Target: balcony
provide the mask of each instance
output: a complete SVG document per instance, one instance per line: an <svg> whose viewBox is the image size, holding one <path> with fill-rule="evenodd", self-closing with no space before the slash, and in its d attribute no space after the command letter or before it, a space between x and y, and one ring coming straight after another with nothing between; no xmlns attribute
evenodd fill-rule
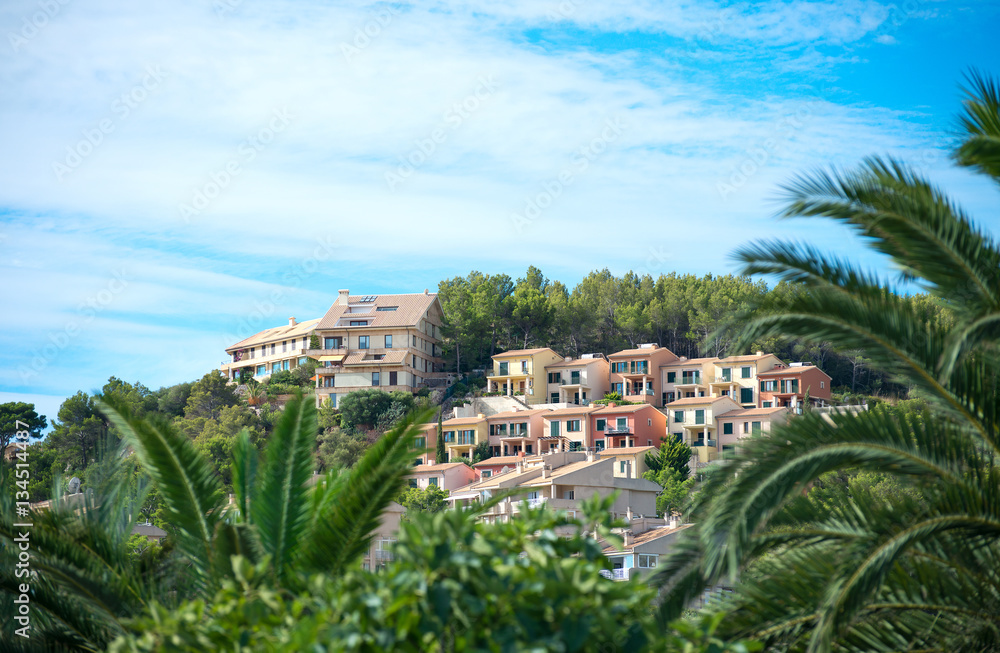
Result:
<svg viewBox="0 0 1000 653"><path fill-rule="evenodd" d="M632 429L627 426L622 427L616 426L608 426L605 431L604 431L606 435L628 435L632 434Z"/></svg>
<svg viewBox="0 0 1000 653"><path fill-rule="evenodd" d="M702 385L702 379L700 375L682 375L675 383L676 386L685 385Z"/></svg>
<svg viewBox="0 0 1000 653"><path fill-rule="evenodd" d="M389 550L382 550L380 549L375 551L375 557L376 561L392 561L395 557L393 552Z"/></svg>
<svg viewBox="0 0 1000 653"><path fill-rule="evenodd" d="M606 570L601 570L599 574L605 578L617 581L623 581L628 580L628 569L618 568L620 569Z"/></svg>
<svg viewBox="0 0 1000 653"><path fill-rule="evenodd" d="M489 378L527 377L532 374L529 367L527 371L519 369L509 370L488 371L486 375Z"/></svg>
<svg viewBox="0 0 1000 653"><path fill-rule="evenodd" d="M692 442L692 447L708 447L717 448L718 444L716 440L708 439L709 440L700 439Z"/></svg>

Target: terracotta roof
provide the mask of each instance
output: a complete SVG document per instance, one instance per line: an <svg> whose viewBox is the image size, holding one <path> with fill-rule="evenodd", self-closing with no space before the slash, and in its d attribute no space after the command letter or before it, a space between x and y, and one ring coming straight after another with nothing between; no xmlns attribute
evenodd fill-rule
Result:
<svg viewBox="0 0 1000 653"><path fill-rule="evenodd" d="M727 396L713 397L705 396L707 397L689 397L676 400L665 405L664 408L670 408L676 406L702 405L715 403L727 399L732 401L735 403L739 403Z"/></svg>
<svg viewBox="0 0 1000 653"><path fill-rule="evenodd" d="M487 417L488 420L497 419L506 419L522 417L530 417L542 413L551 412L547 409L525 409L527 410L512 411L508 411L491 415Z"/></svg>
<svg viewBox="0 0 1000 653"><path fill-rule="evenodd" d="M581 367L594 362L604 361L604 358L598 358L584 359L581 358L577 359L573 359L569 361L565 361L550 364L546 366L546 369L560 367Z"/></svg>
<svg viewBox="0 0 1000 653"><path fill-rule="evenodd" d="M654 353L660 353L665 352L671 355L675 355L668 348L658 346L653 348L640 348L623 350L609 355L608 358L619 357L626 357L647 356Z"/></svg>
<svg viewBox="0 0 1000 653"><path fill-rule="evenodd" d="M457 462L453 463L432 464L430 465L425 464L417 465L412 468L411 473L431 472L448 470L457 467L465 467L464 463Z"/></svg>
<svg viewBox="0 0 1000 653"><path fill-rule="evenodd" d="M702 358L693 358L685 360L678 360L663 364L660 365L661 368L666 367L673 367L694 366L701 365L708 362L714 362L718 360L716 357L704 357Z"/></svg>
<svg viewBox="0 0 1000 653"><path fill-rule="evenodd" d="M740 409L715 415L716 418L733 418L770 415L781 412L788 412L788 409L783 407L772 407L768 408Z"/></svg>
<svg viewBox="0 0 1000 653"><path fill-rule="evenodd" d="M343 362L344 366L365 366L369 365L374 366L391 364L396 365L405 362L406 355L406 351L402 350L385 350L383 360L377 360L373 358L376 354L371 353L370 350L352 350L347 355Z"/></svg>
<svg viewBox="0 0 1000 653"><path fill-rule="evenodd" d="M823 372L816 365L805 365L803 366L799 366L776 369L774 369L764 372L758 373L757 377L768 376L779 376L798 375L810 370L817 370Z"/></svg>
<svg viewBox="0 0 1000 653"><path fill-rule="evenodd" d="M774 354L767 353L760 355L751 355L733 356L721 358L716 362L719 364L745 362L751 362L771 357L781 360Z"/></svg>
<svg viewBox="0 0 1000 653"><path fill-rule="evenodd" d="M521 486L534 486L551 485L554 480L573 472L583 469L589 466L600 464L603 461L588 461L584 460L571 463L552 469L549 477L545 478L539 476L518 485Z"/></svg>
<svg viewBox="0 0 1000 653"><path fill-rule="evenodd" d="M541 348L518 350L512 350L500 353L494 355L493 358L497 358L513 356L529 356L543 352L548 351L558 356L559 355L550 348L544 347L546 348Z"/></svg>
<svg viewBox="0 0 1000 653"><path fill-rule="evenodd" d="M656 410L652 405L643 403L644 404L618 405L614 407L606 406L594 412L604 414L610 413L631 412L635 412L649 408L649 409Z"/></svg>
<svg viewBox="0 0 1000 653"><path fill-rule="evenodd" d="M377 295L373 302L361 302L364 296L349 296L347 306L335 302L320 321L316 328L323 330L349 327L338 327L337 322L347 314L347 308L369 306L373 308L367 313L350 314L352 319L369 321L368 328L403 327L415 327L437 299L437 294L412 293L414 294ZM377 311L378 307L396 307L395 311Z"/></svg>
<svg viewBox="0 0 1000 653"><path fill-rule="evenodd" d="M500 465L516 465L516 462L523 461L524 457L512 456L502 456L498 457L493 457L474 464L473 467Z"/></svg>
<svg viewBox="0 0 1000 653"><path fill-rule="evenodd" d="M600 406L580 406L560 409L556 409L548 411L543 415L543 419L568 415L573 415L588 414L600 410Z"/></svg>
<svg viewBox="0 0 1000 653"><path fill-rule="evenodd" d="M226 348L226 352L231 354L236 350L258 345L264 343L269 343L309 335L320 322L320 318L317 318L298 323L294 326L285 325L264 330L232 345Z"/></svg>
<svg viewBox="0 0 1000 653"><path fill-rule="evenodd" d="M654 450L656 449L656 447L648 446L643 446L639 447L627 447L607 448L597 453L600 455L632 455Z"/></svg>
<svg viewBox="0 0 1000 653"><path fill-rule="evenodd" d="M462 418L451 418L442 422L442 426L454 426L478 424L485 421L485 417L482 418L478 417L466 417Z"/></svg>
<svg viewBox="0 0 1000 653"><path fill-rule="evenodd" d="M628 551L636 546L644 544L666 536L674 534L693 526L693 524L683 524L673 528L668 526L655 528L649 530L636 536L634 536L630 545L624 547L624 551ZM613 546L608 546L603 549L605 554L619 554L623 552Z"/></svg>

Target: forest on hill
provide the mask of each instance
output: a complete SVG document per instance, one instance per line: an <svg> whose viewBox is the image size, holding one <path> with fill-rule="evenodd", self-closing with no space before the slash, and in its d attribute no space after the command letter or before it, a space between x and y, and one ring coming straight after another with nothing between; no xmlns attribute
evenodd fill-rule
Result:
<svg viewBox="0 0 1000 653"><path fill-rule="evenodd" d="M759 350L776 354L785 361L813 362L833 377L833 388L842 393L906 398L908 387L874 368L862 350L839 350L830 345L805 346L795 339L769 338L739 352L731 349L741 326L740 316L756 305L783 306L797 290L784 281L770 288L764 281L745 276L723 275L662 274L656 278L629 272L619 277L604 269L587 274L571 291L563 282L548 279L539 268L531 265L524 276L515 280L505 274L485 274L478 271L439 282L438 292L445 316L444 347L448 370L468 372L489 367L491 355L511 349L550 347L561 355L576 357L584 353L609 354L644 343L658 343L680 356L692 357L750 353ZM906 297L915 312L946 322L947 311L923 293Z"/></svg>

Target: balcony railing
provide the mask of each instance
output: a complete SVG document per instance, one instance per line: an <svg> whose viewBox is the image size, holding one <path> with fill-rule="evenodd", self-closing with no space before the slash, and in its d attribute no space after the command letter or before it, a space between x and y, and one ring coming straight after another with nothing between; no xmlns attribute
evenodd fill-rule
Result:
<svg viewBox="0 0 1000 653"><path fill-rule="evenodd" d="M682 384L701 384L701 375L682 375L677 383Z"/></svg>
<svg viewBox="0 0 1000 653"><path fill-rule="evenodd" d="M717 441L711 439L707 440L700 439L696 440L692 443L692 447L702 447L706 446L711 447L717 447Z"/></svg>
<svg viewBox="0 0 1000 653"><path fill-rule="evenodd" d="M622 427L614 426L608 426L605 430L605 434L610 435L631 434L631 428L627 426Z"/></svg>
<svg viewBox="0 0 1000 653"><path fill-rule="evenodd" d="M624 569L614 569L612 570L601 570L600 573L605 578L614 580L619 581L628 580L628 570Z"/></svg>
<svg viewBox="0 0 1000 653"><path fill-rule="evenodd" d="M389 550L376 550L375 553L376 560L383 561L392 561L395 557L393 552Z"/></svg>
<svg viewBox="0 0 1000 653"><path fill-rule="evenodd" d="M718 383L732 383L732 376L717 375L714 380Z"/></svg>

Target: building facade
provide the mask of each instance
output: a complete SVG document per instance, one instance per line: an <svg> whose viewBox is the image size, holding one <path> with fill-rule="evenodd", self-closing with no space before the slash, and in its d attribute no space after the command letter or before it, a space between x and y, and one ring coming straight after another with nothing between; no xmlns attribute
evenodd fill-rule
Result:
<svg viewBox="0 0 1000 653"><path fill-rule="evenodd" d="M445 387L448 383L440 348L443 313L436 294L427 293L413 294L351 296L348 290L341 290L336 301L315 327L322 348L307 353L318 360L316 383L317 405L329 401L334 408L343 396L355 390L375 388L387 391L415 392L423 387Z"/></svg>
<svg viewBox="0 0 1000 653"><path fill-rule="evenodd" d="M311 336L315 334L319 318L299 323L293 316L287 325L264 330L229 347L225 351L230 359L219 368L229 380L238 382L242 379L252 378L258 381L264 381L276 372L293 370L309 360L309 348Z"/></svg>
<svg viewBox="0 0 1000 653"><path fill-rule="evenodd" d="M514 350L492 356L493 369L487 372L487 391L521 398L526 405L548 403L546 375L546 367L564 359L550 348L537 348L536 349Z"/></svg>
<svg viewBox="0 0 1000 653"><path fill-rule="evenodd" d="M662 407L663 391L659 367L676 360L677 356L668 349L655 344L644 344L635 349L619 351L608 356L610 368L609 391L619 393L624 401L639 402Z"/></svg>
<svg viewBox="0 0 1000 653"><path fill-rule="evenodd" d="M609 390L609 360L602 354L585 354L578 359L566 358L561 361L546 366L547 402L552 403L569 403L577 405L588 405L591 401L602 398Z"/></svg>

